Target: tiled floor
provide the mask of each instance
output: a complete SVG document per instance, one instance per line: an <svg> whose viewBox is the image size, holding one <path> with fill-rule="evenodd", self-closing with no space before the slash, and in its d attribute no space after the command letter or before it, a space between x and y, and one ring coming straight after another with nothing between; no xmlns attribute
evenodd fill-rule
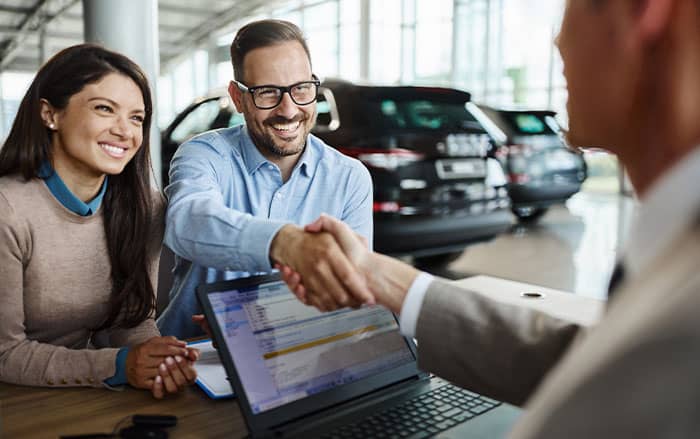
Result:
<svg viewBox="0 0 700 439"><path fill-rule="evenodd" d="M635 203L628 197L607 194L579 193L570 199L567 204L554 207L536 224L531 226L515 225L509 233L497 237L491 241L469 246L459 258L447 266L447 271L436 266L434 272L456 278L477 274L485 274L544 286L596 298L605 298L609 277L613 267L616 253L627 234Z"/></svg>

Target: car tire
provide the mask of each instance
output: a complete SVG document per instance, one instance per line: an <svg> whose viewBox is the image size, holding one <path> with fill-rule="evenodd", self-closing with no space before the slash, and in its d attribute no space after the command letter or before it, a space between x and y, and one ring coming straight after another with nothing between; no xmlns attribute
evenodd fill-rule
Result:
<svg viewBox="0 0 700 439"><path fill-rule="evenodd" d="M546 207L524 206L517 207L513 207L512 211L519 221L523 223L535 223L547 212L548 208Z"/></svg>

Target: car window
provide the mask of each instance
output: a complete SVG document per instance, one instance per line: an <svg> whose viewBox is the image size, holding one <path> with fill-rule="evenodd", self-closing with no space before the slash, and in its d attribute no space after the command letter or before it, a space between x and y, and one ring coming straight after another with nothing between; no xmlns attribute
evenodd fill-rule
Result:
<svg viewBox="0 0 700 439"><path fill-rule="evenodd" d="M222 110L221 99L214 99L203 102L189 113L178 125L173 131L170 138L177 143L181 143L187 140L191 137L195 135L211 129L214 122L219 114Z"/></svg>
<svg viewBox="0 0 700 439"><path fill-rule="evenodd" d="M427 99L386 99L376 102L369 102L379 117L369 119L383 128L401 129L440 130L459 130L471 128L481 129L480 125L466 109L464 102L445 102Z"/></svg>
<svg viewBox="0 0 700 439"><path fill-rule="evenodd" d="M337 106L333 92L329 89L325 87L321 87L318 94L316 108L317 114L317 118L314 130L315 133L335 131L339 127L340 123Z"/></svg>
<svg viewBox="0 0 700 439"><path fill-rule="evenodd" d="M546 119L548 117L553 120L550 116L544 116L540 114L526 113L521 112L517 113L503 112L502 114L509 127L515 134L522 135L554 135L557 131L553 126L553 122Z"/></svg>
<svg viewBox="0 0 700 439"><path fill-rule="evenodd" d="M330 124L331 120L330 105L322 94L317 97L317 125L327 126Z"/></svg>
<svg viewBox="0 0 700 439"><path fill-rule="evenodd" d="M231 127L245 124L245 121L244 116L236 111L233 111L228 121L228 127Z"/></svg>

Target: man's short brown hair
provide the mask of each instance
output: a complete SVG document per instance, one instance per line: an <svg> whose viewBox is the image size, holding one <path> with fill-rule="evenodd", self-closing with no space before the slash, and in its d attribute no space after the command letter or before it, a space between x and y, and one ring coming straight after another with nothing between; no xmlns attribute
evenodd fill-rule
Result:
<svg viewBox="0 0 700 439"><path fill-rule="evenodd" d="M288 21L268 19L249 23L242 27L237 33L230 47L230 52L234 73L234 78L238 81L244 82L243 73L243 64L245 56L251 51L258 48L271 46L290 41L295 41L300 43L307 55L310 65L311 61L310 52L303 34L299 27Z"/></svg>

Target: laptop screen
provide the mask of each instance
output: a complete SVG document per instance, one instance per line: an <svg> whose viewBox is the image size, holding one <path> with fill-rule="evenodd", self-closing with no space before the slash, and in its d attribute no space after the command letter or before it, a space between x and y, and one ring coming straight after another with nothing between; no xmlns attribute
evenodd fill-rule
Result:
<svg viewBox="0 0 700 439"><path fill-rule="evenodd" d="M208 298L253 413L258 414L296 400L371 376L416 360L400 332L394 315L384 308L377 306L364 307L358 310L344 309L329 313L322 313L300 302L282 281L273 281L250 287L209 293Z"/></svg>

